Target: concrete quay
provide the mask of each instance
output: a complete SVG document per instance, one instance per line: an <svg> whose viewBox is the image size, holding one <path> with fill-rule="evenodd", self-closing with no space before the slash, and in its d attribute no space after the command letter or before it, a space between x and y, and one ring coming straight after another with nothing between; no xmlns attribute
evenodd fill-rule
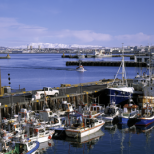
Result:
<svg viewBox="0 0 154 154"><path fill-rule="evenodd" d="M57 87L54 89L58 89L60 93L57 97L51 97L47 96L47 103L50 109L53 110L56 108L59 109L60 106L63 101L66 101L76 106L82 103L90 104L95 98L97 103L106 105L109 103L105 100L104 99L104 95L106 95L104 91L108 84L110 83L114 80L110 79L105 79L101 80L92 82L76 84L72 85L68 84L61 84L61 87ZM12 110L17 115L21 108L26 108L30 105L34 111L42 110L45 103L45 98L37 100L32 101L32 93L35 91L26 91L24 92L7 94L3 95L0 99L1 104L0 109L0 120L4 117L9 118L10 114L11 116ZM133 79L129 79L128 82L129 86L131 86L132 80ZM115 80L120 82L120 79Z"/></svg>
<svg viewBox="0 0 154 154"><path fill-rule="evenodd" d="M102 82L103 81L99 81L84 83L71 85L69 84L61 84L62 87L57 87L54 89L58 89L60 93L58 96L59 97L49 97L48 95L47 100L48 105L52 110L56 103L57 104L58 104L65 100L72 103L78 104L81 100L87 103L90 103L92 98L92 97L96 97L105 87L106 89L106 84L109 82L111 82L111 80L105 80ZM4 117L9 118L9 115L11 115L12 109L17 115L21 108L27 108L29 104L30 105L31 105L33 111L42 110L43 108L43 104L44 106L45 99L41 99L32 101L32 93L36 92L34 91L26 91L18 93L4 94L4 95L0 97L0 120Z"/></svg>
<svg viewBox="0 0 154 154"><path fill-rule="evenodd" d="M63 53L62 58L78 58L78 56L76 55L64 55ZM124 57L130 57L130 59L134 59L134 55L124 55ZM93 55L88 55L90 56L85 55L85 58L95 58L95 56ZM119 55L112 55L112 57L121 57L120 53ZM103 57L102 56L102 58L103 58ZM105 57L104 56L104 58L105 58Z"/></svg>
<svg viewBox="0 0 154 154"><path fill-rule="evenodd" d="M82 61L82 65L85 66L120 66L121 62L122 61ZM128 67L145 67L148 65L144 62L137 62L125 61L125 66ZM66 66L73 65L77 65L78 67L79 63L78 61L67 61L66 64Z"/></svg>

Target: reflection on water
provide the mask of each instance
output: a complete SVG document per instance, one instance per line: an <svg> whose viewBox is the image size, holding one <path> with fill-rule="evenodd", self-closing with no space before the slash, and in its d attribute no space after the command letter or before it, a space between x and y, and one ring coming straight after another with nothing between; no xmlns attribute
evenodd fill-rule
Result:
<svg viewBox="0 0 154 154"><path fill-rule="evenodd" d="M66 137L65 140L66 141L70 143L73 147L82 147L84 146L82 145L86 143L89 150L97 143L100 138L101 137L105 134L101 131L103 130L100 130L92 134L90 134L87 136L80 138L74 138Z"/></svg>
<svg viewBox="0 0 154 154"><path fill-rule="evenodd" d="M63 153L70 153L68 154L75 153L77 154L82 153L88 153L86 154L93 153L102 153L125 154L129 153L134 154L140 154L144 153L151 154L154 149L153 145L154 139L154 124L152 124L146 127L139 127L134 125L130 126L126 125L121 125L113 124L115 125L108 123L110 124L105 124L102 128L102 129L95 133L89 135L82 138L73 138L67 137L63 140L55 140L53 139L51 144L46 144L46 149L44 144L39 150L41 150L38 152L47 153L51 153L51 152L56 154Z"/></svg>

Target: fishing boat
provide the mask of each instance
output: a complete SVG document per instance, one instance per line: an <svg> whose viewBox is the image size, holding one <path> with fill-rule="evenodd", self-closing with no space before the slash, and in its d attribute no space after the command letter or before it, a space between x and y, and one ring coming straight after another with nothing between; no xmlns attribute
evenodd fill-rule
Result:
<svg viewBox="0 0 154 154"><path fill-rule="evenodd" d="M20 141L15 143L15 149L10 151L4 154L20 154L24 153L29 154L35 154L35 152L39 147L39 142L37 141L32 141L29 139L21 139Z"/></svg>
<svg viewBox="0 0 154 154"><path fill-rule="evenodd" d="M143 107L141 112L140 113L138 119L137 117L137 122L134 124L137 126L145 126L149 125L154 122L154 115L153 110L149 102L148 102L144 104L144 107Z"/></svg>
<svg viewBox="0 0 154 154"><path fill-rule="evenodd" d="M98 120L97 118L84 118L83 115L79 114L75 114L69 115L68 113L68 117L66 122L67 126L67 129L66 127L65 132L68 137L72 137L77 138L75 137L80 137L80 138L91 134L96 132L101 129L101 127L106 123L102 120Z"/></svg>
<svg viewBox="0 0 154 154"><path fill-rule="evenodd" d="M81 72L85 71L84 67L81 65L79 65L76 69L77 71L81 71Z"/></svg>
<svg viewBox="0 0 154 154"><path fill-rule="evenodd" d="M76 144L77 146L80 145L87 143L92 143L90 144L94 143L93 144L97 142L98 140L99 142L99 140L103 135L104 137L104 133L100 128L100 130L87 136L85 136L81 138L73 138L67 137L66 136L65 141L71 142L69 143L73 143L73 145Z"/></svg>
<svg viewBox="0 0 154 154"><path fill-rule="evenodd" d="M67 112L73 112L74 110L74 108L72 104L67 102L68 101L62 101L62 109L57 111L60 116L62 116L66 115Z"/></svg>
<svg viewBox="0 0 154 154"><path fill-rule="evenodd" d="M105 58L112 57L112 54L110 53L106 54L108 53L105 53L105 50L96 51L95 49L94 56L96 58Z"/></svg>
<svg viewBox="0 0 154 154"><path fill-rule="evenodd" d="M94 103L92 104L88 107L89 106L82 107L84 108L79 108L79 112L83 114L82 115L85 117L88 117L95 118L103 114L104 114L104 107L99 105L99 104Z"/></svg>
<svg viewBox="0 0 154 154"><path fill-rule="evenodd" d="M8 152L14 149L14 145L11 141L11 138L9 137L3 137L3 138L0 142L0 154L1 152L4 153Z"/></svg>
<svg viewBox="0 0 154 154"><path fill-rule="evenodd" d="M143 91L143 87L147 85L150 80L150 78L144 71L143 75L141 75L137 74L133 80L132 86L134 87L134 90L139 91Z"/></svg>
<svg viewBox="0 0 154 154"><path fill-rule="evenodd" d="M153 130L154 126L154 123L152 123L150 124L145 126L141 125L136 125L137 132L140 133L140 132L145 133L149 131Z"/></svg>
<svg viewBox="0 0 154 154"><path fill-rule="evenodd" d="M116 102L113 102L111 103L107 106L106 107L104 113L104 115L102 115L102 119L106 122L113 122L114 119L115 121L116 117L117 119L120 112L120 108L114 103Z"/></svg>
<svg viewBox="0 0 154 154"><path fill-rule="evenodd" d="M121 111L118 117L118 124L125 124L130 125L135 124L137 116L138 116L139 110L137 105L131 103L132 100L131 99L129 104L125 104L123 107L122 113Z"/></svg>
<svg viewBox="0 0 154 154"><path fill-rule="evenodd" d="M79 61L79 65L76 69L76 71L82 71L80 72L86 71L81 63L83 62L80 60Z"/></svg>
<svg viewBox="0 0 154 154"><path fill-rule="evenodd" d="M108 84L106 89L105 90L105 94L104 98L107 102L111 102L109 101L113 100L117 103L115 104L121 104L122 106L127 103L130 97L132 97L132 96L134 92L134 88L132 87L128 87L128 85L126 75L124 60L124 54L122 54L122 61L117 73L114 80L111 84ZM117 76L118 74L122 74L122 80L117 81ZM119 72L122 67L122 71L121 73ZM121 53L124 53L124 49L123 52Z"/></svg>
<svg viewBox="0 0 154 154"><path fill-rule="evenodd" d="M35 117L35 112L34 111L25 109L26 108L21 108L20 112L18 112L18 120L21 121L26 121L30 119L34 119Z"/></svg>
<svg viewBox="0 0 154 154"><path fill-rule="evenodd" d="M32 141L38 141L40 143L48 141L51 139L55 131L53 130L46 130L45 127L44 127L41 125L38 125L30 127L29 128L28 134L25 134L24 136L25 138L30 137L28 138Z"/></svg>

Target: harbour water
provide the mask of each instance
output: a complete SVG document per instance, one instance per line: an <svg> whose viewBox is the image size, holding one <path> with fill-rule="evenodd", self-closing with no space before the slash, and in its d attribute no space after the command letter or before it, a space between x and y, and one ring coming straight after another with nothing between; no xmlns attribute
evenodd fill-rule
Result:
<svg viewBox="0 0 154 154"><path fill-rule="evenodd" d="M70 84L75 84L87 82L96 81L104 79L113 79L116 74L118 70L118 67L98 66L84 66L87 71L83 72L77 72L76 69L77 66L66 66L66 61L75 61L78 59L61 58L62 54L11 54L11 59L0 59L1 77L1 82L2 86L8 86L8 74L10 74L10 80L12 89L18 89L20 84L20 88L25 88L26 91L40 89L44 86L59 87L60 85L65 83ZM119 126L115 125L115 127L111 129L105 129L105 125L101 128L103 135L98 136L94 134L94 137L85 138L84 142L75 142L77 141L72 139L58 140L53 140L54 145L42 149L42 153L53 153L58 154L62 153L64 154L69 153L69 154L73 153L77 154L82 153L86 153L90 154L95 153L125 154L152 154L154 151L154 145L153 147L154 139L154 132L153 125L146 128L137 128L133 125L131 128ZM126 67L127 77L128 78L132 79L141 68L130 67ZM119 56L114 58L107 58L101 59L87 58L82 60L97 61L102 61L100 60L111 61L113 60L118 61L122 60ZM129 56L124 59L129 61ZM142 68L143 73L146 68ZM6 56L5 54L0 56ZM117 77L120 78L120 76Z"/></svg>
<svg viewBox="0 0 154 154"><path fill-rule="evenodd" d="M78 59L61 58L62 54L11 54L11 59L1 59L0 62L1 74L2 86L8 86L8 72L10 75L11 81L10 79L12 89L18 89L20 84L20 88L24 88L29 91L30 90L42 89L43 86L59 87L61 83L62 84L75 84L88 82L101 80L102 79L113 79L116 74L118 70L118 67L92 66L84 66L87 71L83 72L77 72L76 69L77 66L66 66L66 61L75 61ZM103 60L108 61L121 61L121 57L117 57L111 58L113 57L109 58L86 58L82 60L85 61L99 61ZM139 69L138 67L126 67L127 77L128 78L134 78L134 77ZM129 61L129 57L125 57L125 60ZM121 75L117 77L120 79ZM2 54L1 54L1 56L6 56Z"/></svg>

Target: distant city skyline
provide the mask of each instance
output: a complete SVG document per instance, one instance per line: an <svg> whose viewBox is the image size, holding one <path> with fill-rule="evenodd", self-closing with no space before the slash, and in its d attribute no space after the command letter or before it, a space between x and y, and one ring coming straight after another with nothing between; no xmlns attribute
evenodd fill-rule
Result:
<svg viewBox="0 0 154 154"><path fill-rule="evenodd" d="M45 43L73 45L73 44L84 45L98 46L111 47L121 47L122 42L126 46L145 46L154 44L154 32L153 27L154 23L153 19L154 9L153 11L154 1L152 0L125 0L127 1L119 0L108 0L110 1L102 0L86 0L84 1L80 0L76 1L72 0L49 0L41 1L43 0L32 1L28 0L24 1L17 0L13 1L6 0L4 1L0 1L0 46L9 47L27 46L27 44L36 43Z"/></svg>

